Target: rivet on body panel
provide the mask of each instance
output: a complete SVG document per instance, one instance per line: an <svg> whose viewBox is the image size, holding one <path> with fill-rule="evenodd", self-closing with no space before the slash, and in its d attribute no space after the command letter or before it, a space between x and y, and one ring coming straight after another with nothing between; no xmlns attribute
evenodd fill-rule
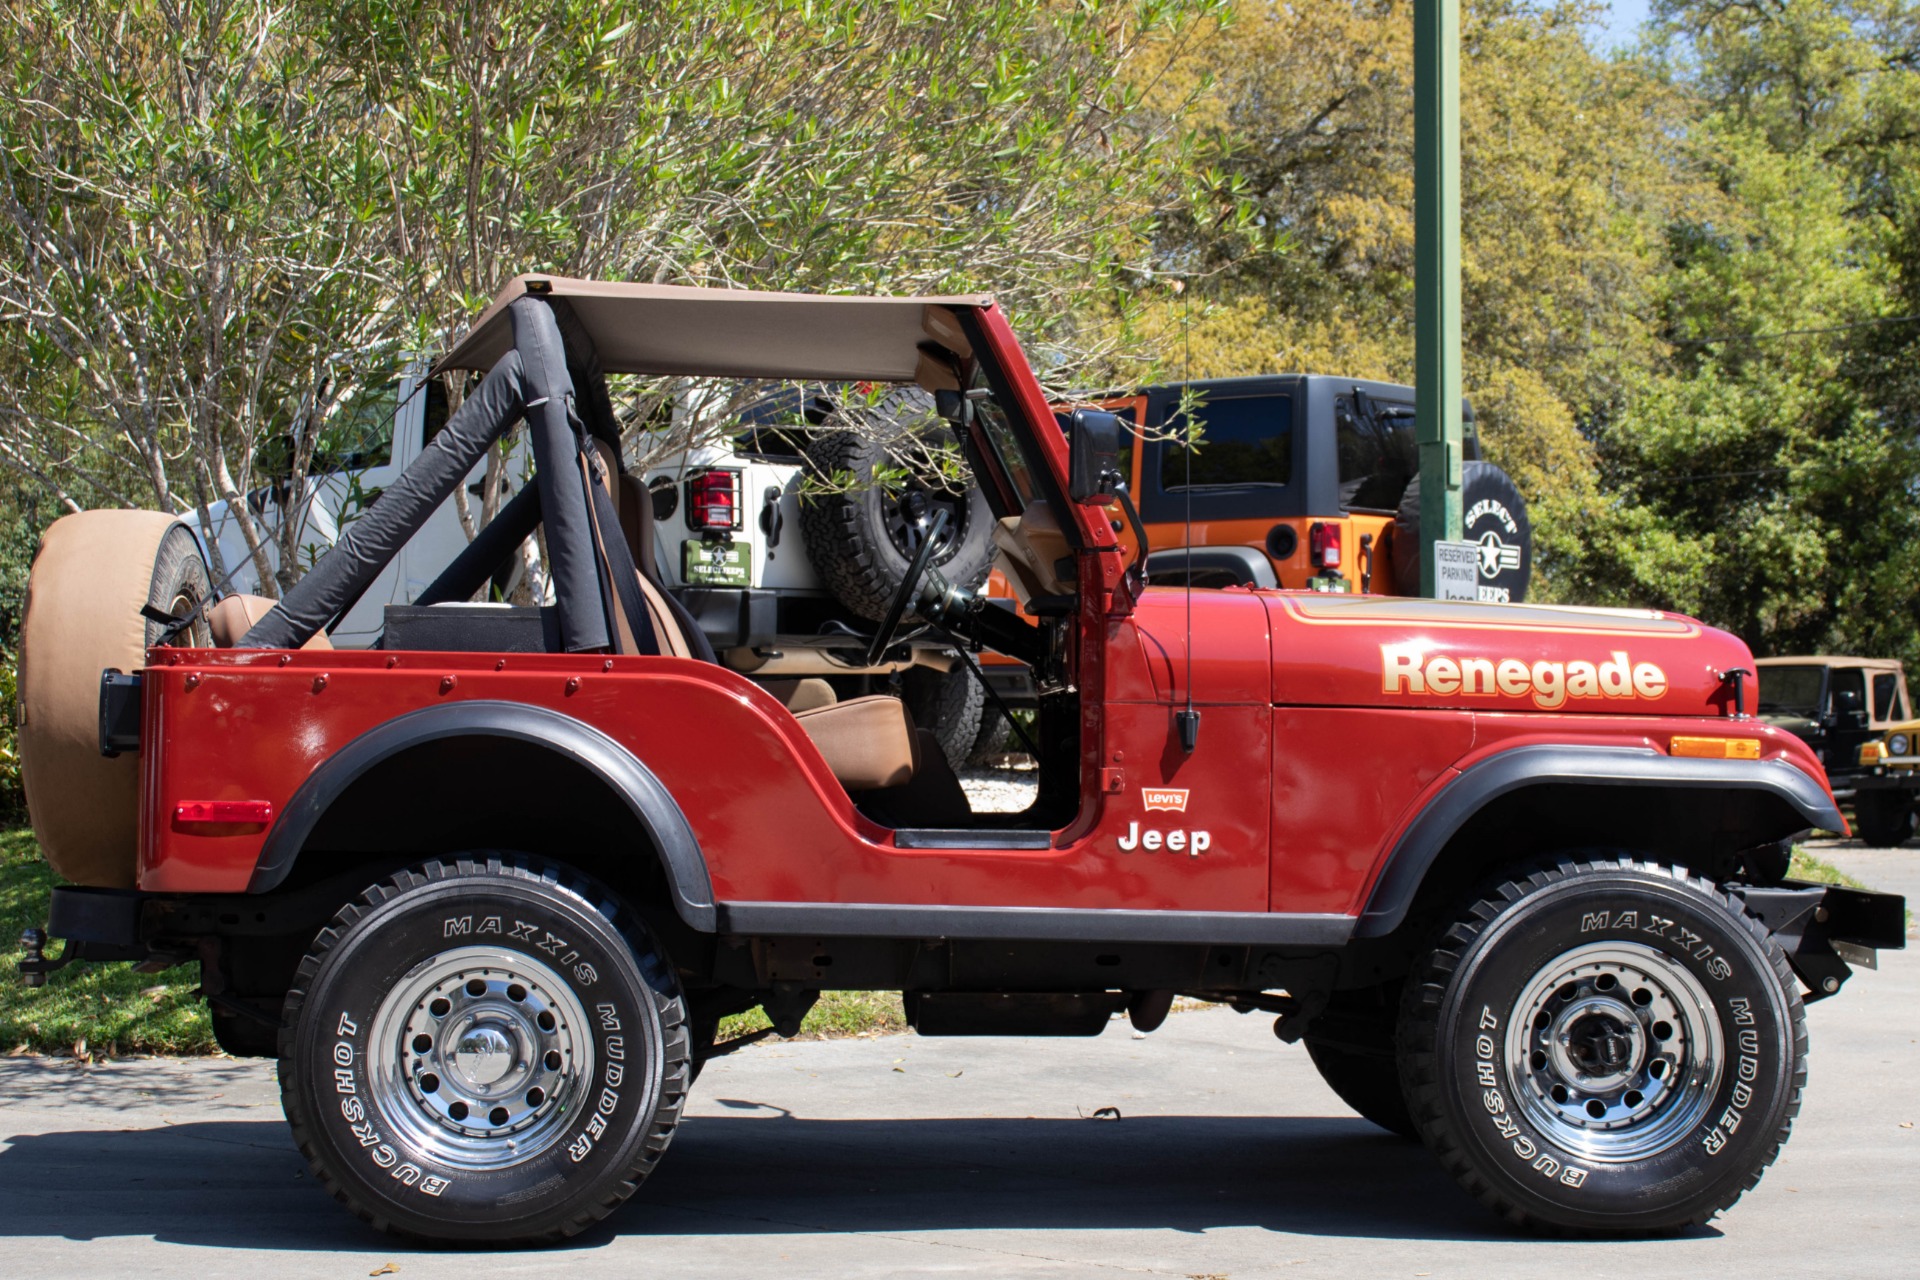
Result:
<svg viewBox="0 0 1920 1280"><path fill-rule="evenodd" d="M456 687L456 678L452 675L447 675L442 677L440 682L439 691L443 694L450 692Z"/></svg>
<svg viewBox="0 0 1920 1280"><path fill-rule="evenodd" d="M496 661L495 668L496 671L501 671L505 669L506 665L506 659L502 658Z"/></svg>
<svg viewBox="0 0 1920 1280"><path fill-rule="evenodd" d="M565 694L570 696L577 692L580 686L581 682L578 677L572 677L567 680L565 687Z"/></svg>
<svg viewBox="0 0 1920 1280"><path fill-rule="evenodd" d="M609 672L613 670L614 664L613 659L609 658L604 661L602 670Z"/></svg>
<svg viewBox="0 0 1920 1280"><path fill-rule="evenodd" d="M390 655L386 659L386 664L387 669L391 669L397 666L399 661L399 657Z"/></svg>
<svg viewBox="0 0 1920 1280"><path fill-rule="evenodd" d="M284 653L278 657L278 665L284 667L290 664L292 655Z"/></svg>
<svg viewBox="0 0 1920 1280"><path fill-rule="evenodd" d="M185 677L184 686L188 691L194 689L200 682L201 676L197 673L190 673Z"/></svg>
<svg viewBox="0 0 1920 1280"><path fill-rule="evenodd" d="M316 694L323 692L327 686L330 677L325 673L321 673L314 678L312 686L312 691Z"/></svg>

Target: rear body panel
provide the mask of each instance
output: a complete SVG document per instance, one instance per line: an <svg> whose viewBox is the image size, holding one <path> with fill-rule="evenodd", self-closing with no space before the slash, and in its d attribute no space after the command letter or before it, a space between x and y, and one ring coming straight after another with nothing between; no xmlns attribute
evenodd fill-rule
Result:
<svg viewBox="0 0 1920 1280"><path fill-rule="evenodd" d="M1494 753L1541 743L1622 747L1664 755L1674 734L1716 733L1758 740L1760 755L1821 777L1803 743L1757 722L1733 720L1715 666L1745 657L1738 640L1673 616L1345 598L1305 594L1150 589L1121 616L1081 615L1079 653L1083 723L1079 814L1038 849L917 847L859 814L793 716L749 681L715 666L667 658L546 655L154 650L144 687L146 788L139 884L150 892L238 893L246 890L268 828L214 828L174 819L178 805L210 801L266 802L279 815L307 777L357 737L406 712L467 699L545 708L603 731L656 776L688 819L719 903L864 904L1359 916L1400 835L1457 776ZM1492 686L1446 685L1440 657L1491 664ZM1606 671L1611 694L1573 697L1564 674L1581 662ZM1196 750L1183 752L1172 719L1189 701L1202 716ZM513 779L475 777L475 788L512 788Z"/></svg>

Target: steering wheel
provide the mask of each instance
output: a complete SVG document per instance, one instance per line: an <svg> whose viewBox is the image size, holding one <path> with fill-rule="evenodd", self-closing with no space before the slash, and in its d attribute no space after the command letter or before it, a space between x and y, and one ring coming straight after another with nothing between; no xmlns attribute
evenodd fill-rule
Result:
<svg viewBox="0 0 1920 1280"><path fill-rule="evenodd" d="M890 646L902 620L917 594L947 527L949 512L943 508L936 512L923 540L910 563L905 576L889 607L886 617L876 632L865 656L865 666L876 666Z"/></svg>

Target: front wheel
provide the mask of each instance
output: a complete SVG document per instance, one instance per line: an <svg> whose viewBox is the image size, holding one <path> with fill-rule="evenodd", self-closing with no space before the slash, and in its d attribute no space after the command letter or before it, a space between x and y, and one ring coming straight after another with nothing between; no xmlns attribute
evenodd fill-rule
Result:
<svg viewBox="0 0 1920 1280"><path fill-rule="evenodd" d="M1917 824L1913 796L1905 791L1863 791L1856 794L1854 804L1859 838L1867 845L1879 848L1894 848L1903 844L1913 836Z"/></svg>
<svg viewBox="0 0 1920 1280"><path fill-rule="evenodd" d="M372 887L322 931L300 968L285 1008L280 1067L283 1104L297 1141L323 1185L370 1223L398 1234L448 1244L529 1243L569 1236L603 1217L637 1189L669 1142L685 1096L690 1068L685 1005L672 970L639 920L597 883L508 858L477 856L448 864L433 861Z"/></svg>
<svg viewBox="0 0 1920 1280"><path fill-rule="evenodd" d="M1566 862L1497 885L1467 910L1408 984L1400 1027L1400 1070L1410 1110L1422 1137L1466 1189L1515 1225L1588 1232L1657 1233L1707 1221L1756 1183L1788 1135L1804 1086L1806 1035L1799 992L1778 944L1726 894L1680 870L1617 858Z"/></svg>

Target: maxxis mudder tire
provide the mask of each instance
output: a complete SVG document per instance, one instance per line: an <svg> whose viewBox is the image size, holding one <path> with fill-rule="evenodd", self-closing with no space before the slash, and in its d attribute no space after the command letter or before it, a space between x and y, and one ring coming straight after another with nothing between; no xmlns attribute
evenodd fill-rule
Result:
<svg viewBox="0 0 1920 1280"><path fill-rule="evenodd" d="M803 497L799 521L809 560L827 590L848 610L870 621L883 621L905 578L913 548L902 543L903 502L946 506L950 515L946 546L937 551L932 565L950 582L968 591L978 590L987 578L995 552L991 539L993 516L977 483L957 494L915 483L897 491L874 481L875 467L900 465L896 454L913 455L910 428L903 424L891 435L883 423L820 430L805 448L813 474L831 485L830 491ZM903 396L898 410L904 420L919 416L914 400Z"/></svg>
<svg viewBox="0 0 1920 1280"><path fill-rule="evenodd" d="M663 1153L677 1124L691 1073L687 1013L673 970L637 917L605 888L583 876L508 855L476 854L422 864L371 887L321 931L299 968L285 1004L280 1043L281 1098L295 1138L322 1185L372 1226L441 1245L494 1245L548 1242L570 1236L604 1217L635 1191Z"/></svg>
<svg viewBox="0 0 1920 1280"><path fill-rule="evenodd" d="M1858 837L1867 845L1878 848L1896 848L1912 838L1917 827L1913 797L1905 791L1862 791L1855 794L1854 804Z"/></svg>
<svg viewBox="0 0 1920 1280"><path fill-rule="evenodd" d="M1398 1035L1403 1089L1420 1135L1465 1189L1515 1226L1583 1234L1656 1234L1704 1223L1755 1185L1788 1136L1805 1084L1806 1030L1798 986L1776 941L1733 898L1683 870L1618 856L1582 856L1515 875L1488 888L1465 910L1407 984Z"/></svg>
<svg viewBox="0 0 1920 1280"><path fill-rule="evenodd" d="M1416 1141L1418 1136L1404 1098L1395 1052L1395 1025L1400 1003L1399 983L1384 987L1336 991L1322 1015L1315 1019L1303 1041L1309 1056L1325 1083L1358 1115L1393 1134Z"/></svg>

